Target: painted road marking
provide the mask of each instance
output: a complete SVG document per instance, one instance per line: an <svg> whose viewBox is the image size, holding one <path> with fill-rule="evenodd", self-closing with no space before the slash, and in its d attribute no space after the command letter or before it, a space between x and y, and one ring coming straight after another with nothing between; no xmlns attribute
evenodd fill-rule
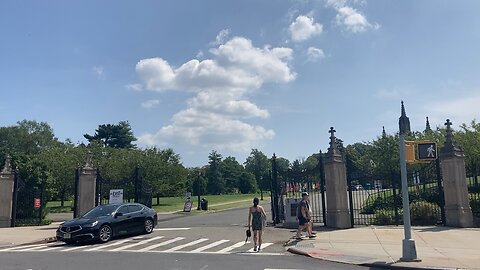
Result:
<svg viewBox="0 0 480 270"><path fill-rule="evenodd" d="M89 246L76 246L78 247L67 248L69 249L60 250L63 252L67 251L71 251L83 248L87 248Z"/></svg>
<svg viewBox="0 0 480 270"><path fill-rule="evenodd" d="M133 239L126 239L124 240L118 241L111 244L106 245L102 244L98 245L97 246L93 248L87 249L84 251L94 251L105 248L113 246L121 245L122 244L132 240Z"/></svg>
<svg viewBox="0 0 480 270"><path fill-rule="evenodd" d="M240 241L242 242L239 242L231 246L225 248L217 252L220 253L228 253L234 249L239 248L237 247L241 247L246 244L246 242L244 241ZM249 243L248 241L247 244L248 243Z"/></svg>
<svg viewBox="0 0 480 270"><path fill-rule="evenodd" d="M162 238L165 236L159 236L157 237L153 237L153 238L138 242L139 243L135 243L119 247L108 251L119 251L127 249L133 247L145 244Z"/></svg>
<svg viewBox="0 0 480 270"><path fill-rule="evenodd" d="M164 251L165 252L171 252L183 249L183 248L195 245L197 244L209 240L206 238L202 238L188 243L171 248Z"/></svg>
<svg viewBox="0 0 480 270"><path fill-rule="evenodd" d="M261 251L262 250L273 244L274 243L262 243L261 247ZM247 251L248 252L255 252L254 249L255 248L252 248Z"/></svg>
<svg viewBox="0 0 480 270"><path fill-rule="evenodd" d="M18 246L4 249L0 250L1 251L12 251L26 248L40 246L45 246L45 244L33 244L35 245L30 245Z"/></svg>
<svg viewBox="0 0 480 270"><path fill-rule="evenodd" d="M15 250L20 252L29 251L34 251L38 249L40 249L44 247L46 247L49 245L47 244L42 244L42 245L34 247L23 249Z"/></svg>
<svg viewBox="0 0 480 270"><path fill-rule="evenodd" d="M231 240L221 240L217 241L205 246L197 248L197 249L190 251L192 253L201 252L203 251L217 246L230 241Z"/></svg>
<svg viewBox="0 0 480 270"><path fill-rule="evenodd" d="M184 237L176 237L178 238L171 239L164 242L159 243L154 245L149 246L139 250L138 251L142 252L144 251L148 251L154 249L158 247L164 246L184 239Z"/></svg>
<svg viewBox="0 0 480 270"><path fill-rule="evenodd" d="M154 231L180 231L189 230L192 228L155 228Z"/></svg>

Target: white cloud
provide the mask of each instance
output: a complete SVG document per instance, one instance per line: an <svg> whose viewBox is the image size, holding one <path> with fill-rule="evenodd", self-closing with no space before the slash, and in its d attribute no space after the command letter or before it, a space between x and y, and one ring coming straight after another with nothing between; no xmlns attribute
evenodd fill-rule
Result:
<svg viewBox="0 0 480 270"><path fill-rule="evenodd" d="M228 29L222 29L217 35L215 41L211 42L211 45L218 45L223 44L228 37L230 33L230 30Z"/></svg>
<svg viewBox="0 0 480 270"><path fill-rule="evenodd" d="M125 85L125 86L128 90L137 91L141 91L143 90L143 86L140 84L127 84L129 85Z"/></svg>
<svg viewBox="0 0 480 270"><path fill-rule="evenodd" d="M156 106L160 103L160 101L156 99L151 99L153 100L148 100L142 103L141 102L141 107L147 109L152 108Z"/></svg>
<svg viewBox="0 0 480 270"><path fill-rule="evenodd" d="M323 26L321 24L314 22L314 18L303 15L299 15L290 25L289 30L291 38L294 42L299 42L304 41L316 35L320 34L323 30Z"/></svg>
<svg viewBox="0 0 480 270"><path fill-rule="evenodd" d="M255 47L250 40L242 37L235 37L209 50L214 58L202 60L193 59L175 68L162 58L153 58L140 60L136 67L136 71L144 83L146 90L161 91L172 90L193 92L194 96L187 101L187 108L176 113L172 118L170 124L162 127L155 133L146 133L139 137L139 143L147 145L159 145L186 144L212 148L247 152L264 141L273 138L274 131L260 126L247 123L247 119L256 118L266 118L270 116L268 110L260 108L246 97L247 93L260 89L264 83L286 83L295 79L296 75L289 66L289 62L293 57L293 51L289 48Z"/></svg>
<svg viewBox="0 0 480 270"><path fill-rule="evenodd" d="M473 108L477 108L480 103L480 95L474 95L472 96L459 98L455 99L451 99L439 101L434 101L425 103L421 114L424 115L429 116L431 123L442 123L442 127L446 119L450 119L457 127L463 123L470 123L474 119L479 120L479 116L478 111Z"/></svg>
<svg viewBox="0 0 480 270"><path fill-rule="evenodd" d="M321 49L314 47L309 47L307 50L307 52L308 60L314 62L320 59L326 58L325 57L325 53Z"/></svg>
<svg viewBox="0 0 480 270"><path fill-rule="evenodd" d="M96 77L99 79L103 78L105 74L104 69L102 66L94 66L92 69Z"/></svg>
<svg viewBox="0 0 480 270"><path fill-rule="evenodd" d="M371 24L363 14L356 9L352 7L347 5L347 0L327 0L326 5L335 9L337 12L335 19L337 25L342 26L346 30L355 33L360 33L372 29L376 30L380 28L380 24L376 23ZM367 2L359 0L354 0L353 3L360 5L365 5Z"/></svg>

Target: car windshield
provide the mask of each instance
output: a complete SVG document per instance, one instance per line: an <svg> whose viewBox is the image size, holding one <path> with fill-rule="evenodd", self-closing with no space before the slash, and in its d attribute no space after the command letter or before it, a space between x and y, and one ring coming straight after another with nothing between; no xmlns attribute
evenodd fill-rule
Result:
<svg viewBox="0 0 480 270"><path fill-rule="evenodd" d="M81 217L85 218L93 218L98 217L111 215L118 207L118 205L104 205L102 206L98 206L92 209L86 213Z"/></svg>

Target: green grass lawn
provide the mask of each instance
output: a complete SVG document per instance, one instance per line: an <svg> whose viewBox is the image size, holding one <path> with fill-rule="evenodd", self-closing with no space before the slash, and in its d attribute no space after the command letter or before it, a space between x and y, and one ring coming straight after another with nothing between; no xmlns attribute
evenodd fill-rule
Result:
<svg viewBox="0 0 480 270"><path fill-rule="evenodd" d="M260 198L260 194L235 194L233 195L206 195L200 197L208 200L209 211L215 211L238 207L246 207L252 204L252 201L254 197ZM152 207L158 212L167 212L182 211L184 207L185 197L161 197L159 201L160 205L156 205L157 201L157 198L152 198ZM73 203L72 201L64 201L64 207L61 207L60 201L50 201L46 203L49 213L55 213L72 212L71 208ZM192 212L195 213L197 208L197 197L192 197ZM264 193L265 202L269 202L269 193ZM215 205L220 204L222 205Z"/></svg>

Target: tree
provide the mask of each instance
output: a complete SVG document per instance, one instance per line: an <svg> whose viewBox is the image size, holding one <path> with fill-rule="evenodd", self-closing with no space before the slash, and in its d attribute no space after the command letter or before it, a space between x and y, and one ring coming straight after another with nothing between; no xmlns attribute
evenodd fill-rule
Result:
<svg viewBox="0 0 480 270"><path fill-rule="evenodd" d="M131 143L137 140L134 136L130 125L128 121L120 121L117 125L113 124L103 124L98 127L95 132L95 135L84 134L84 137L91 143L95 141L100 141L105 147L108 146L114 148L126 148L128 149L135 148L135 145Z"/></svg>
<svg viewBox="0 0 480 270"><path fill-rule="evenodd" d="M206 172L206 176L208 180L207 185L207 190L210 194L214 194L216 195L224 193L225 189L225 180L222 176L220 169L222 158L222 156L215 151L212 151L209 155L209 164Z"/></svg>
<svg viewBox="0 0 480 270"><path fill-rule="evenodd" d="M241 174L244 170L244 168L234 157L228 156L230 157L225 158L221 163L220 169L222 176L225 181L225 187L226 187L225 191L228 193L233 193L237 190L238 186L238 182Z"/></svg>
<svg viewBox="0 0 480 270"><path fill-rule="evenodd" d="M270 183L268 179L263 176L267 175L270 168L270 164L269 160L265 154L257 149L252 149L251 154L247 158L245 164L245 169L249 172L253 174L258 185L261 191L270 189Z"/></svg>
<svg viewBox="0 0 480 270"><path fill-rule="evenodd" d="M257 184L255 181L255 178L253 174L246 171L245 171L241 173L238 184L239 190L239 191L243 194L255 193Z"/></svg>

